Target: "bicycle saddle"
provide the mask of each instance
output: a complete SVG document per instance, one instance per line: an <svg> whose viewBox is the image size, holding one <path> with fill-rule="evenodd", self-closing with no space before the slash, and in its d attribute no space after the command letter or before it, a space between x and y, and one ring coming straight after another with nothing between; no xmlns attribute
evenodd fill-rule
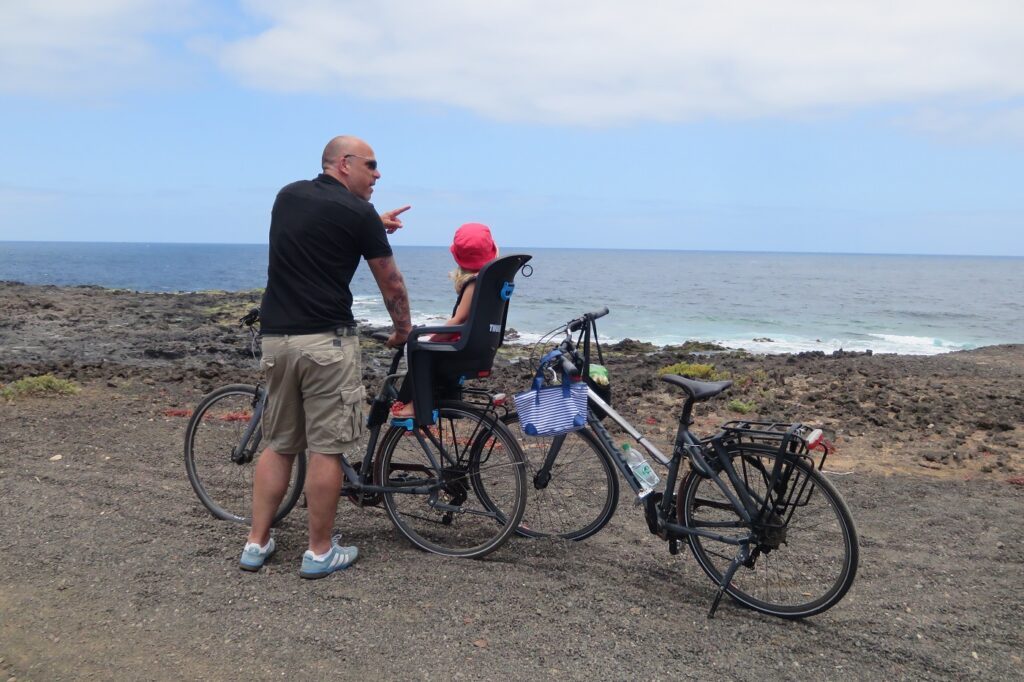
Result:
<svg viewBox="0 0 1024 682"><path fill-rule="evenodd" d="M663 375L662 380L681 388L689 394L694 401L703 401L719 394L732 386L733 382L730 380L714 382L704 382L691 379L676 375Z"/></svg>

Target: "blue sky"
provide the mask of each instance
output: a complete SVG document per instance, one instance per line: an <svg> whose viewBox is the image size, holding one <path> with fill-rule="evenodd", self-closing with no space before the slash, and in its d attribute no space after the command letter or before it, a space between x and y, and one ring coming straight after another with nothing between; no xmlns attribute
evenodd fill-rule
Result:
<svg viewBox="0 0 1024 682"><path fill-rule="evenodd" d="M373 197L379 210L413 204L395 244L442 245L463 221L488 222L502 245L521 246L1010 255L1024 256L1024 2L989 0L922 2L903 0L814 1L493 1L464 0L349 2L342 1L36 0L0 3L0 240L264 243L274 194L285 183L317 174L321 147L335 134L356 134L374 146L383 174Z"/></svg>

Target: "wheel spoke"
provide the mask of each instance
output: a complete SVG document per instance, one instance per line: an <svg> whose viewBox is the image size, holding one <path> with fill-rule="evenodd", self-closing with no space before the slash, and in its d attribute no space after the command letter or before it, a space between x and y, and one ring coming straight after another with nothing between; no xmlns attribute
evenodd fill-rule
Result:
<svg viewBox="0 0 1024 682"><path fill-rule="evenodd" d="M614 468L588 430L573 432L565 435L549 473L550 478L539 488L535 478L545 462L553 442L553 438L527 436L522 433L517 416L512 414L504 420L522 447L526 461L528 488L527 507L518 533L532 537L555 536L581 541L599 531L613 515L618 501L618 483Z"/></svg>
<svg viewBox="0 0 1024 682"><path fill-rule="evenodd" d="M753 543L751 558L736 571L727 589L731 595L745 605L763 612L790 618L811 615L829 608L843 596L854 578L858 553L855 529L845 504L827 481L801 460L791 460L793 468L785 496L769 489L770 478L778 453L770 449L734 448L730 460L751 497L780 505L767 522L743 523L714 481L691 475L680 484L679 499L680 522L691 527L718 528L733 526L750 528ZM734 558L714 539L691 536L691 549L703 569L718 583Z"/></svg>
<svg viewBox="0 0 1024 682"><path fill-rule="evenodd" d="M499 546L514 529L525 505L526 483L521 451L503 426L487 420L462 403L454 402L440 406L438 423L430 429L445 453L432 452L433 456L444 463L444 470L436 472L416 435L400 429L390 430L382 440L378 460L379 479L392 480L414 470L432 474L441 483L433 495L384 493L385 508L399 531L418 546L429 551L454 556L482 556ZM434 444L427 438L426 442L433 450Z"/></svg>
<svg viewBox="0 0 1024 682"><path fill-rule="evenodd" d="M232 460L232 451L240 446L253 414L257 387L244 385L230 385L216 390L203 399L190 420L185 437L185 460L188 477L197 495L210 512L219 518L248 524L251 511L252 482L256 460L238 463ZM288 489L274 520L279 521L292 509L301 494L305 468L304 458L300 456L293 467ZM248 450L255 452L258 458L260 430L256 428L251 439L245 445Z"/></svg>

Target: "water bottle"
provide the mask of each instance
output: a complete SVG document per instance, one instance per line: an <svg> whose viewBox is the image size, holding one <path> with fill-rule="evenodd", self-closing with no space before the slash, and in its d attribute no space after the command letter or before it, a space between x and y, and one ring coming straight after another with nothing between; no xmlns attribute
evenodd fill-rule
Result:
<svg viewBox="0 0 1024 682"><path fill-rule="evenodd" d="M634 474L644 489L639 496L643 497L651 491L658 483L660 479L640 451L632 447L627 443L621 446L627 463Z"/></svg>

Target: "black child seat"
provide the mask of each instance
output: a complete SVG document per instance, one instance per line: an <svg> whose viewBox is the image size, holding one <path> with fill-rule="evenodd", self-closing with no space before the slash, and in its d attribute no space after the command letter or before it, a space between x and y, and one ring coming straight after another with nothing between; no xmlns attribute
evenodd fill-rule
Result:
<svg viewBox="0 0 1024 682"><path fill-rule="evenodd" d="M412 380L415 419L418 426L433 423L432 413L435 407L435 395L447 395L457 391L463 380L489 375L498 348L502 345L509 301L513 291L515 275L532 256L528 255L510 255L495 260L483 267L476 278L468 320L463 325L414 327L407 341L409 373L405 381ZM457 334L461 335L455 341L432 341L421 338L433 334Z"/></svg>

